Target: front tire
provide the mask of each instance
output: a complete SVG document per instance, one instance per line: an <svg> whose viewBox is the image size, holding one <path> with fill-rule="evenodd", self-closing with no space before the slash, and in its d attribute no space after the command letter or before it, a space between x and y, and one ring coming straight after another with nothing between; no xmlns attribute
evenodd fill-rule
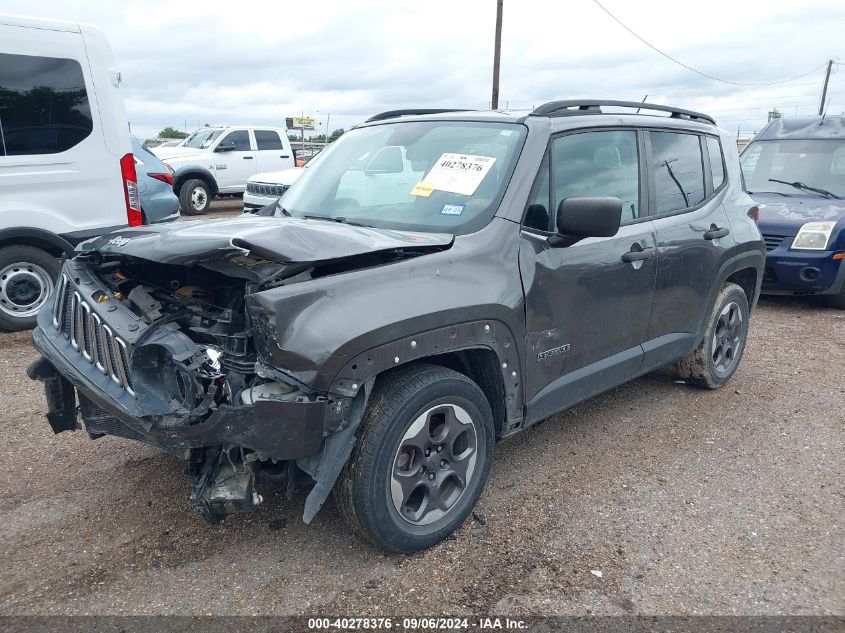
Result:
<svg viewBox="0 0 845 633"><path fill-rule="evenodd" d="M378 546L392 552L413 553L435 545L457 529L473 509L482 491L490 469L495 432L490 405L480 388L463 374L436 365L416 365L395 371L380 378L375 386L358 432L358 441L335 486L334 495L336 505L351 528Z"/></svg>
<svg viewBox="0 0 845 633"><path fill-rule="evenodd" d="M0 331L13 331L31 329L35 326L38 312L47 301L60 271L59 261L53 256L45 251L31 246L14 245L0 248Z"/></svg>
<svg viewBox="0 0 845 633"><path fill-rule="evenodd" d="M206 213L211 203L211 193L209 185L203 180L197 179L188 179L181 187L179 193L179 198L181 210L188 215L200 215Z"/></svg>
<svg viewBox="0 0 845 633"><path fill-rule="evenodd" d="M740 363L746 344L750 311L747 296L741 287L733 283L725 283L718 294L707 323L703 340L693 352L678 363L677 375L688 382L704 388L718 389L730 380Z"/></svg>

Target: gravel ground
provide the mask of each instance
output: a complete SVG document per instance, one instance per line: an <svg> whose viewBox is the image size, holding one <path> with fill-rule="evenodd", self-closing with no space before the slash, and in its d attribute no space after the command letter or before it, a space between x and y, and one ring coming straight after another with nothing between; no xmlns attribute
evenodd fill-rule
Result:
<svg viewBox="0 0 845 633"><path fill-rule="evenodd" d="M42 417L46 407L40 384L27 380L25 368L35 357L27 333L0 334L0 420L3 467L0 472L0 614L318 614L372 616L380 614L841 614L845 613L845 371L845 313L794 300L764 299L754 315L748 347L741 368L729 386L715 393L676 383L668 373L654 373L583 404L499 446L488 485L475 514L453 537L427 552L407 557L386 555L353 537L328 503L309 528L302 523L303 493L288 502L281 490L264 485L265 503L254 514L231 517L215 528L204 524L187 501L192 484L179 461L154 449L115 437L91 441L83 432L53 435Z"/></svg>

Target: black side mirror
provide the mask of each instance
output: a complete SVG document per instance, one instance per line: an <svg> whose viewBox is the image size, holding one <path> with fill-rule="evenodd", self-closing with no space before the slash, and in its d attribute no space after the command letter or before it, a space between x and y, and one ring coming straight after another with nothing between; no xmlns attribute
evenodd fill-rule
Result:
<svg viewBox="0 0 845 633"><path fill-rule="evenodd" d="M611 237L617 234L621 224L622 204L620 198L610 197L575 197L562 200L558 206L556 219L557 233L549 238L549 243L553 246L569 246L584 238L591 237Z"/></svg>
<svg viewBox="0 0 845 633"><path fill-rule="evenodd" d="M223 152L234 151L236 148L235 144L232 140L228 142L224 142L219 144L214 151L217 152Z"/></svg>

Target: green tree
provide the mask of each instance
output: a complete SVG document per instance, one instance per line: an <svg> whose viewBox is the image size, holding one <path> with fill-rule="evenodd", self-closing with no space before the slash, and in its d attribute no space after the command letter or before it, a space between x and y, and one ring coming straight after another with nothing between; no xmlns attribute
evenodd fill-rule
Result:
<svg viewBox="0 0 845 633"><path fill-rule="evenodd" d="M185 132L176 129L170 126L168 126L159 132L158 136L159 138L178 139L182 139L187 138L188 134Z"/></svg>
<svg viewBox="0 0 845 633"><path fill-rule="evenodd" d="M336 140L345 133L345 129L341 128L335 130L330 134L329 138L329 142L332 142Z"/></svg>

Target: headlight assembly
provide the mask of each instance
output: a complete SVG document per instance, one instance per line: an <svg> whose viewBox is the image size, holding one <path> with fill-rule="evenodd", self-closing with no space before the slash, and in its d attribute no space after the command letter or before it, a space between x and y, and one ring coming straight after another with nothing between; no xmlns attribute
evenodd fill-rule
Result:
<svg viewBox="0 0 845 633"><path fill-rule="evenodd" d="M832 221L825 221L823 222L812 222L806 223L801 227L792 244L791 249L813 250L817 250L821 251L825 250L832 234L836 222Z"/></svg>

